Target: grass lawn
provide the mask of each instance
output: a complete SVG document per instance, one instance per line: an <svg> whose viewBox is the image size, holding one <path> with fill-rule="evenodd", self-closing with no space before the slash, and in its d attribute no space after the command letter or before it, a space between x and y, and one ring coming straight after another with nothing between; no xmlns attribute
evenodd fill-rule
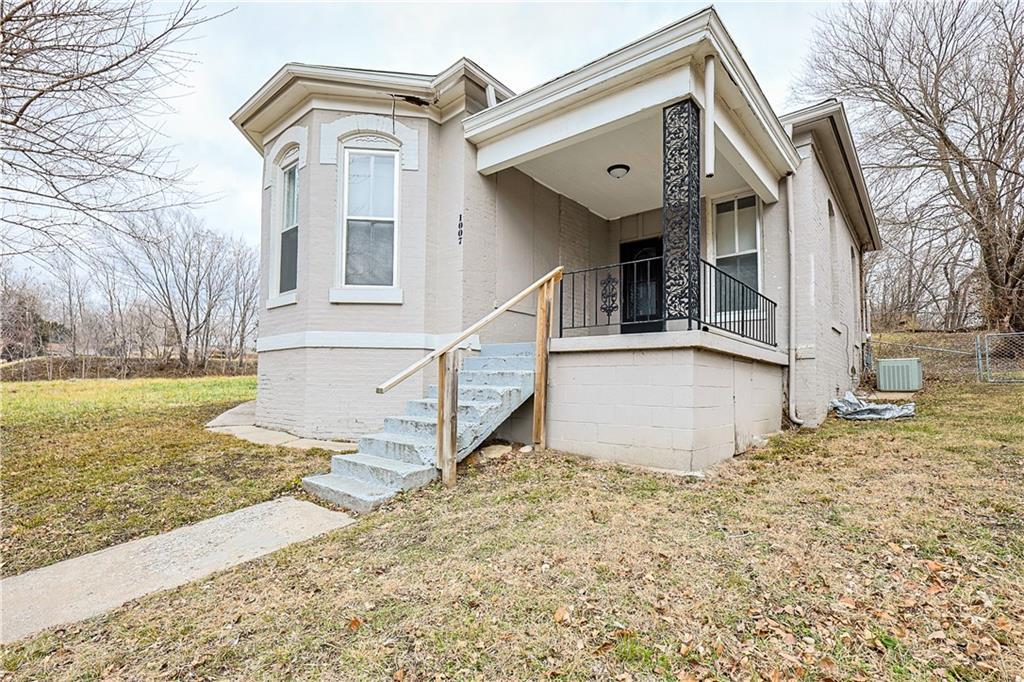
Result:
<svg viewBox="0 0 1024 682"><path fill-rule="evenodd" d="M5 651L3 662L16 678L317 678L369 680L494 679L969 679L1014 680L1024 665L1024 395L1018 386L933 387L921 396L918 420L867 425L832 421L816 432L789 432L703 481L638 472L543 450L468 467L452 491L435 485L400 499L345 529L71 627L41 634Z"/></svg>
<svg viewBox="0 0 1024 682"><path fill-rule="evenodd" d="M12 575L139 537L167 530L297 490L300 476L327 468L328 454L322 451L309 452L249 444L229 436L205 432L202 424L226 409L255 396L255 376L176 379L93 380L5 383L2 387L2 474L0 478L3 575Z"/></svg>

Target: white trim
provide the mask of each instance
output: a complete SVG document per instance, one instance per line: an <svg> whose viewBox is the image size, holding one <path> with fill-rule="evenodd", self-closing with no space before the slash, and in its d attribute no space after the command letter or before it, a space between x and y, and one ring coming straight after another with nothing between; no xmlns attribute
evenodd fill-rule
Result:
<svg viewBox="0 0 1024 682"><path fill-rule="evenodd" d="M403 292L400 287L374 286L347 286L329 289L329 303L393 304L403 304Z"/></svg>
<svg viewBox="0 0 1024 682"><path fill-rule="evenodd" d="M575 103L582 99L591 101L635 75L642 78L695 50L700 42L707 42L719 56L723 70L749 104L752 113L775 148L772 155L780 174L795 169L798 163L796 150L714 9L708 7L603 57L467 118L464 123L465 137L478 145Z"/></svg>
<svg viewBox="0 0 1024 682"><path fill-rule="evenodd" d="M306 166L307 160L307 128L303 126L294 126L287 129L280 134L264 155L264 170L263 185L264 189L271 187L273 183L273 168L277 163L280 152L288 145L296 145L298 149L298 166L300 170Z"/></svg>
<svg viewBox="0 0 1024 682"><path fill-rule="evenodd" d="M266 306L267 310L279 307L296 304L298 300L297 296L297 292L295 290L274 296L267 301Z"/></svg>
<svg viewBox="0 0 1024 682"><path fill-rule="evenodd" d="M747 358L766 363L784 366L788 364L788 356L778 350L713 331L688 330L684 331L670 331L629 334L556 338L551 339L549 349L551 353L600 351L620 350L629 351L674 348L689 348L702 349Z"/></svg>
<svg viewBox="0 0 1024 682"><path fill-rule="evenodd" d="M320 127L320 164L336 164L338 160L339 141L346 137L358 134L382 135L397 141L397 145L400 150L401 166L403 170L416 171L419 167L419 144L418 131L395 119L374 114L360 114L341 117L329 123L322 123Z"/></svg>
<svg viewBox="0 0 1024 682"><path fill-rule="evenodd" d="M229 118L257 150L262 151L264 140L271 139L270 127L260 130L259 119L274 115L274 109L293 111L303 98L316 100L345 99L328 105L315 105L309 108L361 110L373 106L389 114L395 104L403 115L437 119L439 107L443 105L443 93L450 80L463 77L484 87L492 83L503 101L515 93L472 61L462 57L440 73L435 75L343 68L293 63L285 64L233 113ZM433 103L425 108L395 100L394 96L411 95ZM353 104L360 99L364 104Z"/></svg>
<svg viewBox="0 0 1024 682"><path fill-rule="evenodd" d="M398 161L399 149L372 149L345 146L342 142L343 152L338 175L339 223L336 230L338 255L336 262L334 282L336 290L360 290L365 292L377 289L397 290L401 298L400 279L400 248L401 218L400 214L401 172L400 163L394 163L394 178L393 215L391 219L393 226L393 255L392 282L388 285L354 285L346 284L345 279L347 250L346 246L348 215L348 180L350 156L352 152L378 156L391 155ZM364 220L388 220L385 218L371 218L363 217ZM354 216L350 219L360 220L360 216ZM375 301L358 301L362 302L377 302Z"/></svg>
<svg viewBox="0 0 1024 682"><path fill-rule="evenodd" d="M281 236L286 229L298 229L300 242L297 248L301 246L302 232L301 228L300 209L302 189L299 172L304 162L303 142L290 139L283 144L275 144L272 150L276 150L273 156L268 156L272 164L270 170L271 181L268 186L270 190L270 253L269 257L268 290L270 298L269 303L281 299L282 294L294 293L298 289L299 271L299 250L296 254L296 288L288 292L280 292L281 240ZM284 227L284 174L293 168L296 170L295 225ZM298 145L298 158L288 152L291 145ZM301 128L303 137L306 128Z"/></svg>
<svg viewBox="0 0 1024 682"><path fill-rule="evenodd" d="M458 333L435 334L392 332L315 331L280 334L257 338L257 352L263 352L302 348L354 348L435 350L450 342ZM477 351L480 347L479 335L473 335L461 346Z"/></svg>

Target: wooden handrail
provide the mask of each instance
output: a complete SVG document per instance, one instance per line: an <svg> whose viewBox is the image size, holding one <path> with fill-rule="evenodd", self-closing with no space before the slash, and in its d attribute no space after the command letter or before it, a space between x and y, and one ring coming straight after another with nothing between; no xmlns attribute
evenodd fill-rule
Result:
<svg viewBox="0 0 1024 682"><path fill-rule="evenodd" d="M557 282L561 277L564 271L564 266L559 266L540 278L502 305L466 329L449 342L376 387L376 393L382 394L390 390L430 364L434 360L459 346L470 337L516 304L520 302L549 281Z"/></svg>
<svg viewBox="0 0 1024 682"><path fill-rule="evenodd" d="M421 359L376 388L377 393L384 393L437 360L438 383L436 446L436 464L441 470L441 477L445 486L454 486L455 480L458 445L457 441L458 379L462 343L489 323L534 292L538 292L535 342L533 425L533 443L543 448L546 442L545 427L547 368L547 343L550 333L550 314L555 286L562 278L564 267L558 266L458 335L451 341Z"/></svg>

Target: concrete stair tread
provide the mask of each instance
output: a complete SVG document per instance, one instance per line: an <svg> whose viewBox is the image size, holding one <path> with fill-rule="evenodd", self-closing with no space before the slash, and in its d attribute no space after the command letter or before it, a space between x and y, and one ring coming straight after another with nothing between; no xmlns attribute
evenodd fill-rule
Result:
<svg viewBox="0 0 1024 682"><path fill-rule="evenodd" d="M397 416L387 418L390 419L399 420L424 424L436 425L437 421L436 417L419 415L399 415ZM459 424L476 424L480 422L468 420L463 420L459 419Z"/></svg>
<svg viewBox="0 0 1024 682"><path fill-rule="evenodd" d="M352 462L357 462L364 465L392 471L400 475L406 475L427 470L432 470L435 468L428 465L418 465L404 461L381 457L373 455L360 453L346 455L338 455L332 457L332 461L337 458Z"/></svg>
<svg viewBox="0 0 1024 682"><path fill-rule="evenodd" d="M520 343L507 343L485 344L481 347L481 355L491 357L515 355L533 355L536 347L535 343L531 342L522 342Z"/></svg>
<svg viewBox="0 0 1024 682"><path fill-rule="evenodd" d="M521 386L506 384L482 384L466 385L460 384L459 389L459 394L477 391L484 389L489 389L500 392L519 391L523 390ZM429 391L436 395L437 387L436 383L429 386ZM436 401L436 397L428 397L427 399Z"/></svg>
<svg viewBox="0 0 1024 682"><path fill-rule="evenodd" d="M421 437L412 434L385 432L379 432L364 436L359 440L368 439L390 442L417 447L428 446L432 448L436 445L436 438Z"/></svg>
<svg viewBox="0 0 1024 682"><path fill-rule="evenodd" d="M467 370L462 370L460 373L460 377L467 374L478 375L504 375L508 374L519 375L524 377L533 375L534 371L530 369L503 368L501 369L481 369L477 370L473 369Z"/></svg>
<svg viewBox="0 0 1024 682"><path fill-rule="evenodd" d="M303 488L309 492L321 498L355 511L369 511L395 495L399 491L376 482L363 480L341 475L326 473L306 477L302 479Z"/></svg>
<svg viewBox="0 0 1024 682"><path fill-rule="evenodd" d="M459 399L459 406L469 406L483 408L488 408L500 406L501 402L497 400L481 400L467 399L465 400ZM435 398L422 398L411 401L410 402L431 404L432 405L436 405L439 399ZM511 389L515 387L507 387Z"/></svg>

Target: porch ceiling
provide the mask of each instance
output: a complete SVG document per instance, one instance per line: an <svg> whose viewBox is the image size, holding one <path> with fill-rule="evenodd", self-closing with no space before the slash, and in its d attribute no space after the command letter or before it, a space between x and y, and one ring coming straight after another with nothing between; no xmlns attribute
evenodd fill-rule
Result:
<svg viewBox="0 0 1024 682"><path fill-rule="evenodd" d="M579 203L604 219L613 219L657 208L662 205L662 175L663 157L662 122L659 112L624 126L518 164L517 168L547 187ZM713 196L744 190L748 185L720 151L716 155L716 175L712 178L702 178L702 195ZM630 172L621 179L612 178L606 171L609 166L622 163L630 166Z"/></svg>

